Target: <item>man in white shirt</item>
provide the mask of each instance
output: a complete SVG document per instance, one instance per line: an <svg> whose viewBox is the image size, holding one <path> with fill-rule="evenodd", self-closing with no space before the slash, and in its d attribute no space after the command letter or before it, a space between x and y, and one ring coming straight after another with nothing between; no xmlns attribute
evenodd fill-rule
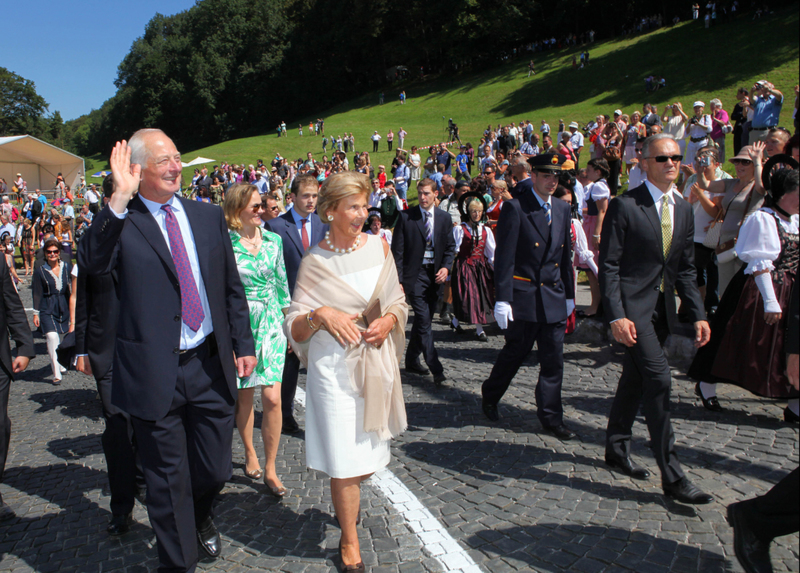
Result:
<svg viewBox="0 0 800 573"><path fill-rule="evenodd" d="M542 137L549 134L551 130L549 125L547 124L545 120L541 120L540 133L541 131Z"/></svg>
<svg viewBox="0 0 800 573"><path fill-rule="evenodd" d="M74 219L74 209L69 198L65 198L63 201L65 205L63 209L63 217L70 220Z"/></svg>
<svg viewBox="0 0 800 573"><path fill-rule="evenodd" d="M708 145L709 139L709 135L712 130L711 116L703 114L705 104L701 101L695 101L693 106L694 110L694 116L688 120L688 133L689 141L686 146L686 150L683 160L685 164L692 165L696 154L699 149Z"/></svg>
<svg viewBox="0 0 800 573"><path fill-rule="evenodd" d="M88 203L90 212L95 216L99 211L99 197L97 193L95 184L91 184L90 188L85 192L84 197L85 201Z"/></svg>
<svg viewBox="0 0 800 573"><path fill-rule="evenodd" d="M373 143L373 153L377 153L378 151L379 142L381 138L381 137L378 132L379 131L374 131L374 133L371 137L371 139Z"/></svg>
<svg viewBox="0 0 800 573"><path fill-rule="evenodd" d="M568 127L571 134L570 141L576 160L576 167L578 169L581 150L584 146L584 136L579 130L579 125L575 122L571 122Z"/></svg>

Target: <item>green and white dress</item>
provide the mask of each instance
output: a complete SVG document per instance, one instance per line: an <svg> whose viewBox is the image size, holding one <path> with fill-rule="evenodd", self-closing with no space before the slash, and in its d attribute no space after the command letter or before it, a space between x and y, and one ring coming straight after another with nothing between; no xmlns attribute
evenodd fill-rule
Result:
<svg viewBox="0 0 800 573"><path fill-rule="evenodd" d="M239 389L252 388L258 386L269 386L281 381L283 372L287 347L287 340L282 329L284 318L282 310L289 307L291 302L283 255L282 238L276 234L261 228L262 241L258 254L254 256L247 249L238 232L229 230L238 269L248 303L251 326L256 348L257 365L251 375L237 380Z"/></svg>

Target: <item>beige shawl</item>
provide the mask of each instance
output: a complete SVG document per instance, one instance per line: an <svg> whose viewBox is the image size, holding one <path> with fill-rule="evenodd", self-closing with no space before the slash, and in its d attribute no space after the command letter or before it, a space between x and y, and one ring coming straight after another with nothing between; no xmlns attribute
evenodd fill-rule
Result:
<svg viewBox="0 0 800 573"><path fill-rule="evenodd" d="M348 346L345 353L345 359L352 387L365 400L364 431L377 433L379 439L384 440L397 436L408 427L402 391L399 367L399 359L404 349L405 341L404 329L408 316L408 307L400 285L394 260L390 253L386 258L375 289L369 302L330 270L314 254L307 254L301 263L291 305L284 323L284 330L293 350L305 367L316 358L308 355L310 339L303 342L296 342L291 335L292 325L295 319L305 320L309 311L326 306L351 314L361 314L375 299L379 299L383 316L392 312L399 321L379 349L362 341L356 346ZM356 324L361 331L365 330L362 319Z"/></svg>

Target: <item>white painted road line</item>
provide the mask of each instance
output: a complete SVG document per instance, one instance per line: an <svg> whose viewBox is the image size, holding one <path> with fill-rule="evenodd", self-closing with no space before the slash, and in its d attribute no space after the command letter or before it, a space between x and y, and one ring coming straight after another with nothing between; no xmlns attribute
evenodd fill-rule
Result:
<svg viewBox="0 0 800 573"><path fill-rule="evenodd" d="M443 526L392 471L384 469L371 476L370 483L377 487L405 520L411 530L421 542L424 553L439 562L445 570L451 573L482 573L482 570ZM306 396L304 390L298 386L294 401L305 408Z"/></svg>

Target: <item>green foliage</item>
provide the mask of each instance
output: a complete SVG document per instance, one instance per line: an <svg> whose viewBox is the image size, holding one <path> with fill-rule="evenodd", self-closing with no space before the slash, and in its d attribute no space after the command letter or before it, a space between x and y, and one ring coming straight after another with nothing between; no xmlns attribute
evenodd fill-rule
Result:
<svg viewBox="0 0 800 573"><path fill-rule="evenodd" d="M46 127L43 121L48 105L42 96L37 93L34 83L5 68L0 67L0 135L40 134Z"/></svg>

